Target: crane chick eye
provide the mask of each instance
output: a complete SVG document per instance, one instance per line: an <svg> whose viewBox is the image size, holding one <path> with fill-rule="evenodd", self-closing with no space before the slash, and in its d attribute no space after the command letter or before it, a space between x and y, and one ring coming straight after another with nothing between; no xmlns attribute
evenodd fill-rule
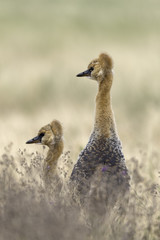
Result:
<svg viewBox="0 0 160 240"><path fill-rule="evenodd" d="M41 138L46 134L44 133L40 133L39 136Z"/></svg>
<svg viewBox="0 0 160 240"><path fill-rule="evenodd" d="M91 72L95 69L92 67L88 70Z"/></svg>

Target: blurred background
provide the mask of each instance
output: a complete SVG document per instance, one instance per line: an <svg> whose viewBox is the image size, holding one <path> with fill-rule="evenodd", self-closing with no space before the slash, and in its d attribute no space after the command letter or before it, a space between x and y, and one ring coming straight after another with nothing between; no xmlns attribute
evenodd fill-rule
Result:
<svg viewBox="0 0 160 240"><path fill-rule="evenodd" d="M1 155L6 145L13 141L13 155L19 150L26 148L28 152L42 151L42 147L34 145L26 147L25 142L36 135L41 127L56 118L63 123L66 150L71 150L73 161L77 159L79 152L86 144L93 126L94 118L95 98L97 90L97 83L86 78L76 78L76 74L86 69L90 61L102 52L110 53L114 61L114 83L112 89L112 101L119 134L122 141L125 155L128 163L133 156L147 164L148 174L151 167L156 170L155 177L160 168L159 157L160 129L159 125L160 111L160 96L159 92L160 86L160 68L159 64L160 48L160 1L154 0L129 1L125 0L97 0L27 0L0 0L0 127L1 135L0 139Z"/></svg>

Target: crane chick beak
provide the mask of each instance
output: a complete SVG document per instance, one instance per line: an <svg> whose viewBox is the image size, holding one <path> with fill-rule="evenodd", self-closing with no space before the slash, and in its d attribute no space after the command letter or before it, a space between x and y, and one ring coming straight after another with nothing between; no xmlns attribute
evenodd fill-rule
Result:
<svg viewBox="0 0 160 240"><path fill-rule="evenodd" d="M37 136L27 141L26 144L40 143L41 143L41 138L43 137L39 136Z"/></svg>
<svg viewBox="0 0 160 240"><path fill-rule="evenodd" d="M87 70L76 75L78 77L83 77L87 76L90 77L91 76L91 72L89 68L88 70Z"/></svg>

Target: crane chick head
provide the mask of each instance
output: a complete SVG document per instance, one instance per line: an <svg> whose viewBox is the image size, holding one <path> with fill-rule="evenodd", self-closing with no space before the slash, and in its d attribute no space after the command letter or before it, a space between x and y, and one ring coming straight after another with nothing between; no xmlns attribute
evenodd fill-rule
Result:
<svg viewBox="0 0 160 240"><path fill-rule="evenodd" d="M92 62L88 65L88 69L85 71L78 74L77 77L82 77L86 76L92 79L98 81L96 82L100 82L107 77L107 75L112 73L113 66L113 62L111 58L108 54L103 53L101 54L100 54L98 58L91 61Z"/></svg>
<svg viewBox="0 0 160 240"><path fill-rule="evenodd" d="M63 134L62 126L61 125L59 121L55 120L54 119L51 123L44 126L40 129L37 136L33 138L26 142L26 144L30 144L34 143L38 144L47 145L49 147L51 147L57 143L62 140Z"/></svg>

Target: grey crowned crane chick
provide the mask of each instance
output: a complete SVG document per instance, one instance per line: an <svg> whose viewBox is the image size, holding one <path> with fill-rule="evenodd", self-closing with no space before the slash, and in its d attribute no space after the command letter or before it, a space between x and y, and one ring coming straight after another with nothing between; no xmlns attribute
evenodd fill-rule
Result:
<svg viewBox="0 0 160 240"><path fill-rule="evenodd" d="M77 75L77 77L87 77L91 79L96 81L98 85L98 92L96 98L95 119L94 123L94 127L88 142L86 146L82 151L79 156L78 160L73 169L70 179L73 184L79 193L80 193L84 196L91 188L92 178L94 175L98 176L99 186L103 186L105 182L104 188L106 188L109 195L115 195L120 191L124 193L129 189L129 179L130 179L126 165L124 156L122 152L122 146L116 129L116 125L112 108L111 99L111 89L113 81L113 62L111 58L108 54L103 53L96 59L92 60L88 66L87 70Z"/></svg>
<svg viewBox="0 0 160 240"><path fill-rule="evenodd" d="M36 137L33 138L26 142L26 144L34 144L32 143L46 145L49 149L46 157L43 164L43 172L45 185L46 187L50 184L51 184L53 179L57 180L58 179L59 179L57 166L59 158L63 152L64 145L63 140L63 131L62 126L60 122L56 120L53 120L52 122L42 127L39 131Z"/></svg>

